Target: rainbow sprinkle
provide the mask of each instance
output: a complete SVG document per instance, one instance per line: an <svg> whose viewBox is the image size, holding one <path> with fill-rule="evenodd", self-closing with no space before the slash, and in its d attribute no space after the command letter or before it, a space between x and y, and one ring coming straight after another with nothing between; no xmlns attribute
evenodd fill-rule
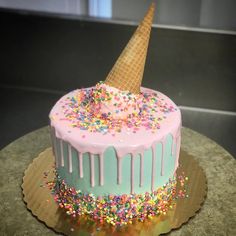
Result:
<svg viewBox="0 0 236 236"><path fill-rule="evenodd" d="M141 128L153 131L160 129L161 120L164 120L169 113L177 110L172 104L168 104L155 93L146 93L142 92L138 96L126 91L113 92L108 90L106 86L103 82L99 82L94 88L82 89L77 91L77 96L68 96L61 106L65 117L60 119L69 121L72 127L82 130L87 130L91 132L100 132L105 134L108 133L121 132L122 128L128 129L135 133ZM101 107L105 104L109 105L106 107L114 109L111 111L102 110ZM123 113L128 115L126 117L122 117ZM116 117L114 119L114 113Z"/></svg>
<svg viewBox="0 0 236 236"><path fill-rule="evenodd" d="M92 194L85 194L80 191L73 188L69 188L64 181L56 174L54 190L53 191L55 201L59 204L60 207L66 209L66 213L74 217L85 215L88 215L92 219L101 223L107 223L116 226L120 226L128 224L132 224L135 219L142 222L146 219L161 214L166 214L169 208L172 208L171 202L172 202L173 195L176 191L176 182L175 178L169 179L168 183L155 191L142 194L134 194L112 195L112 194L102 197L96 197Z"/></svg>

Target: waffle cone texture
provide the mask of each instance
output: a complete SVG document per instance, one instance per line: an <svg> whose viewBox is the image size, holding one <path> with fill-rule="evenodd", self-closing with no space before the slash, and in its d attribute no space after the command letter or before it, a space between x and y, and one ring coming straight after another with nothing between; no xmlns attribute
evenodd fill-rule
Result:
<svg viewBox="0 0 236 236"><path fill-rule="evenodd" d="M139 25L132 37L124 49L105 80L105 84L116 88L123 91L128 91L135 94L139 94L144 71L145 64L150 35L153 18L154 15L155 5L156 4L152 3L143 20Z"/></svg>

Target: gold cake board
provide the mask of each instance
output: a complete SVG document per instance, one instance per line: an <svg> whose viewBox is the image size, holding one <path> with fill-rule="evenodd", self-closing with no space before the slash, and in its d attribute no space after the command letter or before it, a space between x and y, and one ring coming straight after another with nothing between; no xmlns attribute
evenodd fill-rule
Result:
<svg viewBox="0 0 236 236"><path fill-rule="evenodd" d="M166 215L161 215L148 219L143 222L136 222L131 225L124 226L117 228L107 224L101 225L85 217L76 218L74 219L66 214L65 210L60 208L55 201L47 184L47 182L53 181L55 176L54 169L54 159L51 147L39 154L28 167L23 178L23 182L22 186L24 198L27 207L37 218L55 231L67 235L96 235L100 236L111 235L158 235L178 228L196 214L205 200L207 189L207 183L205 173L194 158L181 149L180 156L180 165L177 171L177 177L183 174L189 178L186 188L189 196L188 198L179 198L173 202L175 202L173 209L170 209ZM177 184L177 192L179 187Z"/></svg>

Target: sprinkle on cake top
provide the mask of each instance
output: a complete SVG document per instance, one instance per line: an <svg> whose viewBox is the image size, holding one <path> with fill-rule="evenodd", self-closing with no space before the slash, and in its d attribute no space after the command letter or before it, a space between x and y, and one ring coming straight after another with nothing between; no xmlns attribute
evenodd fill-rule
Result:
<svg viewBox="0 0 236 236"><path fill-rule="evenodd" d="M65 120L69 122L70 126L82 130L86 130L92 132L100 132L105 134L108 133L121 132L122 128L128 129L132 132L135 133L141 128L155 132L159 129L162 121L167 117L169 113L176 111L176 107L172 104L168 104L164 99L159 97L157 93L153 93L142 92L137 95L135 95L127 91L120 91L112 88L101 82L92 88L82 89L77 91L77 97L73 96L72 97L68 96L61 103L64 116L61 120Z"/></svg>

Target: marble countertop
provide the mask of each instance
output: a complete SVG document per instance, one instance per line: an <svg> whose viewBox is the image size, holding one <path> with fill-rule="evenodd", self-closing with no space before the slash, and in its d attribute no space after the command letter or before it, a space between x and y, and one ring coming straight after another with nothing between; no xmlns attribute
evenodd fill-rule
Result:
<svg viewBox="0 0 236 236"><path fill-rule="evenodd" d="M182 149L186 151L197 159L204 170L206 174L208 183L208 190L207 197L203 206L197 215L191 219L179 229L170 232L169 235L177 236L202 235L225 235L230 236L236 235L236 160L226 151L220 146L213 141L202 135L190 129L182 128ZM56 235L52 230L47 228L44 224L38 221L27 209L22 199L22 192L21 187L23 175L25 170L35 157L41 152L50 146L50 141L48 127L44 127L20 138L10 144L0 151L0 235Z"/></svg>

